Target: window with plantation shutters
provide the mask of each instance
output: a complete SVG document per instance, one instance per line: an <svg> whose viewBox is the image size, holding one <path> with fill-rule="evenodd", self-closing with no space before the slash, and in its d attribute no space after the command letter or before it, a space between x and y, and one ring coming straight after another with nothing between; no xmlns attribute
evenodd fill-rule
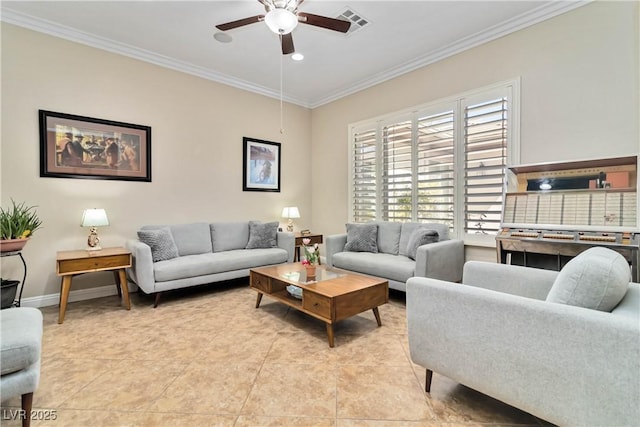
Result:
<svg viewBox="0 0 640 427"><path fill-rule="evenodd" d="M464 167L465 233L496 234L499 229L501 218L504 176L507 160L507 99L503 97L486 101L478 104L465 106L464 111L464 123L465 127L464 140Z"/></svg>
<svg viewBox="0 0 640 427"><path fill-rule="evenodd" d="M376 127L371 128L353 133L352 172L352 187L351 196L352 221L357 222L366 222L376 220L377 179L376 142Z"/></svg>
<svg viewBox="0 0 640 427"><path fill-rule="evenodd" d="M495 245L494 237L500 226L505 169L507 164L516 164L519 152L517 133L519 114L519 81L516 79L415 108L360 123L351 127L351 156L350 221L365 222L374 220L428 222L448 224L453 238L461 238L470 243Z"/></svg>

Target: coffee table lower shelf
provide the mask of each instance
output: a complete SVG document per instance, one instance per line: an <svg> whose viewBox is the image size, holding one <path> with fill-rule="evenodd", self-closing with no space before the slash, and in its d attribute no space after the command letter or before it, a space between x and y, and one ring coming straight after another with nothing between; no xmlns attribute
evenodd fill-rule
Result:
<svg viewBox="0 0 640 427"><path fill-rule="evenodd" d="M293 282L281 280L278 275L279 267L266 267L250 271L250 287L257 291L256 308L259 308L264 294L299 311L325 322L329 346L334 348L334 332L333 325L339 321L371 309L374 314L378 327L382 326L378 306L388 302L388 281L360 275L345 274L335 279L308 284L295 283L295 285L302 288L302 298L298 299L290 295L285 288Z"/></svg>

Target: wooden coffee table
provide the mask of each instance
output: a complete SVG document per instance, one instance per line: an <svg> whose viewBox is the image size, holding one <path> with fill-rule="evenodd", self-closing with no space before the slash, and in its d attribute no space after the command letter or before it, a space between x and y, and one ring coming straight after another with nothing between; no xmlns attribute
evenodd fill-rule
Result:
<svg viewBox="0 0 640 427"><path fill-rule="evenodd" d="M329 346L334 348L334 334L333 325L337 322L371 309L379 326L383 325L377 307L388 302L388 280L359 274L323 266L317 266L315 280L307 280L305 269L300 263L291 263L252 269L250 271L250 287L258 292L256 303L256 309L260 305L263 294L322 321L326 323ZM286 289L290 284L302 288L302 298L298 299L288 293Z"/></svg>

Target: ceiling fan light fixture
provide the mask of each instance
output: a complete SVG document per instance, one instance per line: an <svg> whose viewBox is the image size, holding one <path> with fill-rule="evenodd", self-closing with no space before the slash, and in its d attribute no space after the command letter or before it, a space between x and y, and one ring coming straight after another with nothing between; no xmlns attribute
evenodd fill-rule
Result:
<svg viewBox="0 0 640 427"><path fill-rule="evenodd" d="M291 56L291 58L292 60L297 61L302 61L304 59L304 55L302 53L296 52Z"/></svg>
<svg viewBox="0 0 640 427"><path fill-rule="evenodd" d="M264 18L265 22L272 32L283 35L291 33L298 23L297 16L292 12L286 9L277 8L268 12Z"/></svg>

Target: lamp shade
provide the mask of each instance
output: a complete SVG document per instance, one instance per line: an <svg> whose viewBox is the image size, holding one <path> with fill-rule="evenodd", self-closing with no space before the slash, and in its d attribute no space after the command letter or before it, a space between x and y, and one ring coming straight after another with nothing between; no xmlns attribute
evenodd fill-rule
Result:
<svg viewBox="0 0 640 427"><path fill-rule="evenodd" d="M277 8L268 12L264 18L267 25L275 34L289 34L297 26L298 20L296 15L290 11L282 8Z"/></svg>
<svg viewBox="0 0 640 427"><path fill-rule="evenodd" d="M109 224L106 212L104 209L86 209L83 214L81 226L84 227L91 227L108 226Z"/></svg>
<svg viewBox="0 0 640 427"><path fill-rule="evenodd" d="M282 217L285 218L300 218L300 214L298 208L296 207L284 207L282 213Z"/></svg>

